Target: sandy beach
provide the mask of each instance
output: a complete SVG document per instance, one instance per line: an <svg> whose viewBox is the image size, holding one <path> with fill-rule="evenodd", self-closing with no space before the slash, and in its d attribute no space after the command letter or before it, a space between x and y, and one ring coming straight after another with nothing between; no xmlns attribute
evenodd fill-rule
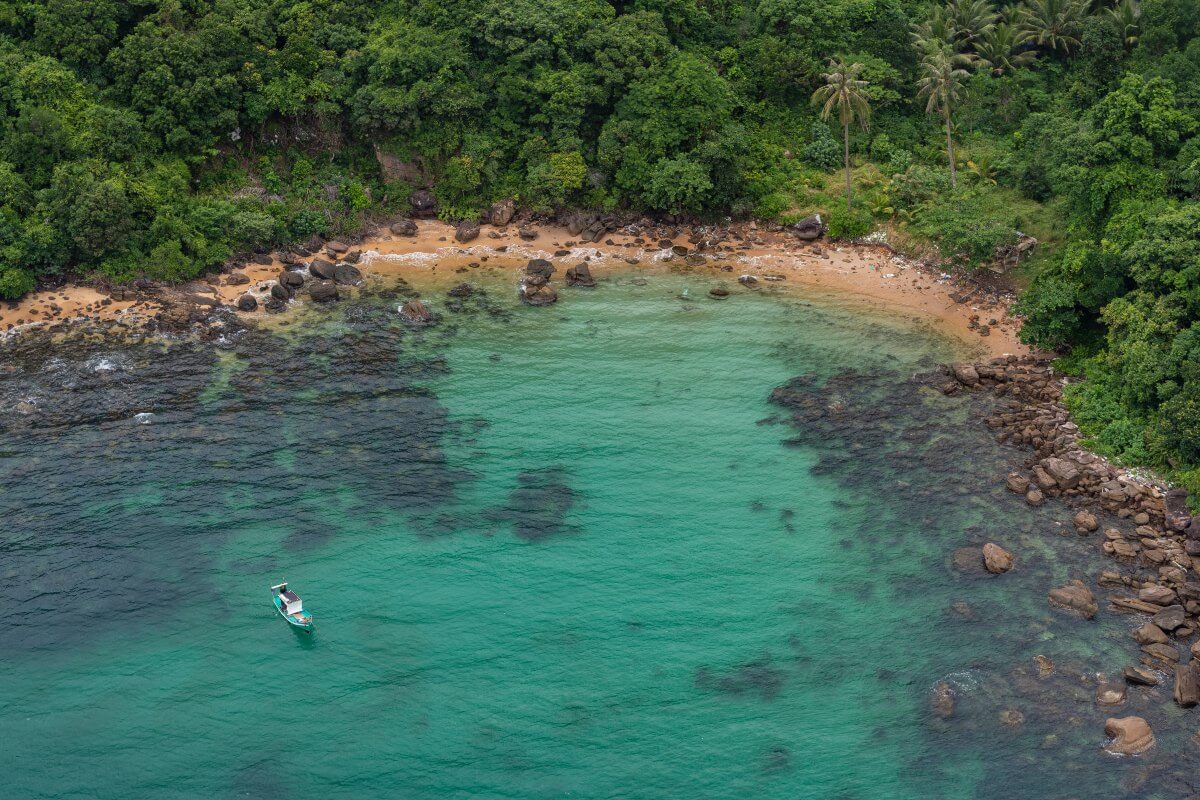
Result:
<svg viewBox="0 0 1200 800"><path fill-rule="evenodd" d="M1028 351L1018 340L1019 321L1009 316L1006 304L980 300L947 276L932 273L881 246L839 245L823 241L815 246L786 234L752 230L753 245L731 248L728 243L702 252L705 263L686 267L696 274L711 273L714 282L736 287L739 276L783 276L772 285L835 295L880 311L905 314L944 330L986 355L1019 354ZM401 277L421 291L435 291L468 279L469 265L517 271L531 258L548 258L557 266L556 283L568 267L586 259L598 278L615 271L670 269L684 266L659 240L615 231L596 244L581 244L564 227L540 226L535 239L521 239L514 225L499 229L484 225L478 238L465 244L454 241L455 227L437 221L422 221L415 236L400 236L385 232L346 243L362 255L357 265L367 278ZM130 324L143 324L160 312L163 303L154 297L116 300L89 286L70 285L31 294L17 303L0 303L0 334L10 334L69 320L122 318ZM232 305L247 291L264 301L284 265L276 253L269 264L248 263L233 272L245 274L248 283L228 275L214 275L181 288L208 293L213 300ZM691 247L687 235L679 235L671 243ZM261 308L242 315L249 319L267 316Z"/></svg>

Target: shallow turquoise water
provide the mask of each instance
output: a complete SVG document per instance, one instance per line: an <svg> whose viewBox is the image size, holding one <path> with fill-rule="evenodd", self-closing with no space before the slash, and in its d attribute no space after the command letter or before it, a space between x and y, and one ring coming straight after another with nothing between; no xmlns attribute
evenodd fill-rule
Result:
<svg viewBox="0 0 1200 800"><path fill-rule="evenodd" d="M1126 619L1087 625L1048 612L1043 597L1051 582L1076 576L1094 544L1053 533L1063 509L1029 510L998 486L1014 454L992 443L971 400L944 397L912 376L956 355L955 345L912 323L813 298L740 293L724 303L707 299L700 279L661 275L643 283L620 277L545 310L519 308L503 283L458 311L443 306L437 327L410 332L394 317L395 297L365 299L283 337L255 331L222 346L90 347L21 356L0 398L33 397L45 412L4 429L0 460L5 628L0 635L0 763L10 798L362 797L918 798L1102 796L1123 780L1130 796L1176 796L1159 783L1137 784L1134 764L1100 756L1102 719L1079 676L1127 664ZM995 539L1018 551L1022 568L1002 581L960 576L945 565L952 549ZM316 636L294 635L275 614L266 588L285 576L316 614ZM791 423L770 392L802 374L816 409L811 423ZM1168 748L1182 749L1185 724L1160 702L1132 697L1129 712L1150 714ZM949 723L929 714L928 691L941 678L957 687L960 711ZM1045 652L1064 668L1051 682L1030 678L1029 659ZM1016 730L997 722L1000 709L1020 708L1027 722Z"/></svg>

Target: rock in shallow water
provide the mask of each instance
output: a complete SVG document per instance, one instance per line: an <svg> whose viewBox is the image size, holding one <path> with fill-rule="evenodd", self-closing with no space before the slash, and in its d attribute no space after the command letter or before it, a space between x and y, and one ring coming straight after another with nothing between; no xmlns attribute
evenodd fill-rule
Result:
<svg viewBox="0 0 1200 800"><path fill-rule="evenodd" d="M1193 707L1200 703L1200 671L1194 661L1184 665L1177 666L1174 671L1174 678L1173 699L1180 706L1187 708Z"/></svg>
<svg viewBox="0 0 1200 800"><path fill-rule="evenodd" d="M996 544L989 542L983 546L982 553L985 567L987 571L996 574L1001 574L1007 572L1013 568L1013 555Z"/></svg>
<svg viewBox="0 0 1200 800"><path fill-rule="evenodd" d="M331 281L322 280L314 282L309 286L309 295L314 302L321 303L327 303L335 301L339 298L339 293L337 285Z"/></svg>
<svg viewBox="0 0 1200 800"><path fill-rule="evenodd" d="M1169 643L1169 638L1165 632L1152 623L1147 623L1134 630L1133 637L1140 645L1144 645L1154 643Z"/></svg>
<svg viewBox="0 0 1200 800"><path fill-rule="evenodd" d="M361 271L356 267L347 263L339 263L334 269L333 275L334 279L337 284L351 286L356 285L362 282L363 278Z"/></svg>
<svg viewBox="0 0 1200 800"><path fill-rule="evenodd" d="M398 311L403 319L411 324L422 325L429 324L432 320L432 315L428 308L419 300L413 299L402 305Z"/></svg>
<svg viewBox="0 0 1200 800"><path fill-rule="evenodd" d="M1125 667L1122 674L1127 683L1146 686L1155 686L1159 684L1160 680L1156 674L1151 670L1144 667L1132 666Z"/></svg>
<svg viewBox="0 0 1200 800"><path fill-rule="evenodd" d="M1107 681L1101 681L1097 687L1096 698L1098 705L1109 706L1121 705L1125 701L1127 690L1126 685Z"/></svg>
<svg viewBox="0 0 1200 800"><path fill-rule="evenodd" d="M1149 724L1142 717L1131 716L1122 718L1110 718L1106 720L1104 730L1106 735L1114 738L1104 749L1116 754L1129 755L1139 754L1148 750L1155 744L1155 738Z"/></svg>
<svg viewBox="0 0 1200 800"><path fill-rule="evenodd" d="M1009 474L1006 480L1006 486L1008 490L1017 494L1024 494L1028 491L1030 483L1029 479L1018 473L1014 472Z"/></svg>
<svg viewBox="0 0 1200 800"><path fill-rule="evenodd" d="M956 704L956 698L953 688L945 681L939 681L932 687L930 698L930 709L938 718L947 719L953 716Z"/></svg>
<svg viewBox="0 0 1200 800"><path fill-rule="evenodd" d="M1086 619L1094 618L1098 610L1098 606L1092 591L1080 580L1075 580L1066 585L1052 590L1047 597L1051 605L1077 612Z"/></svg>
<svg viewBox="0 0 1200 800"><path fill-rule="evenodd" d="M1153 616L1152 620L1154 624L1165 631L1173 631L1184 625L1187 619L1185 609L1180 605L1172 605L1165 608Z"/></svg>

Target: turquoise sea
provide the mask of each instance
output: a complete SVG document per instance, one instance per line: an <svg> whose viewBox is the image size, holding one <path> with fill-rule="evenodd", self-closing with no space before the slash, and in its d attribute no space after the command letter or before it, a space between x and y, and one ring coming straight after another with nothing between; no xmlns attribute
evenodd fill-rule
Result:
<svg viewBox="0 0 1200 800"><path fill-rule="evenodd" d="M282 329L247 330L212 343L14 342L0 352L0 776L5 798L835 798L844 799L1192 797L1196 723L1169 703L1169 690L1133 691L1119 714L1145 715L1160 742L1145 758L1119 759L1102 754L1104 710L1094 703L1095 677L1134 661L1130 617L1084 622L1048 609L1046 591L1071 577L1093 580L1103 566L1097 538L1076 537L1061 505L1029 510L1002 482L1026 454L996 444L981 421L988 400L940 394L936 364L964 355L960 346L915 323L834 298L736 287L725 302L705 297L712 275L610 275L597 290L561 289L561 303L545 310L520 307L510 277L477 279L483 291L462 302L428 291L438 324L413 330L395 314L405 292L378 290ZM952 551L991 540L1017 553L1018 569L1000 578L953 570ZM275 613L268 586L286 578L316 616L315 635L294 634ZM931 713L930 690L940 680L954 686L958 708L949 720ZM1040 677L1033 656L1053 659L1055 675Z"/></svg>

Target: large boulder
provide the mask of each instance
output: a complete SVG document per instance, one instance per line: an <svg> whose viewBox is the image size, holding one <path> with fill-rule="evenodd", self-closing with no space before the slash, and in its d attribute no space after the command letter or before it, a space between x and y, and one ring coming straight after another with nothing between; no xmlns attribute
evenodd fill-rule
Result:
<svg viewBox="0 0 1200 800"><path fill-rule="evenodd" d="M1152 623L1148 622L1134 630L1132 636L1139 645L1146 645L1154 643L1159 643L1164 644L1169 642L1170 640L1166 633L1160 628Z"/></svg>
<svg viewBox="0 0 1200 800"><path fill-rule="evenodd" d="M1157 675L1154 671L1144 667L1134 666L1128 666L1123 669L1123 676L1127 683L1145 686L1155 686L1159 684L1159 679Z"/></svg>
<svg viewBox="0 0 1200 800"><path fill-rule="evenodd" d="M1065 459L1053 457L1041 460L1040 464L1055 481L1058 486L1063 489L1071 489L1077 486L1081 477L1080 473L1075 464Z"/></svg>
<svg viewBox="0 0 1200 800"><path fill-rule="evenodd" d="M335 273L335 266L333 262L317 258L309 266L309 271L312 276L320 280L333 280Z"/></svg>
<svg viewBox="0 0 1200 800"><path fill-rule="evenodd" d="M1151 583L1144 586L1138 591L1138 600L1162 606L1168 606L1174 604L1178 598L1175 591L1166 586Z"/></svg>
<svg viewBox="0 0 1200 800"><path fill-rule="evenodd" d="M250 283L250 278L245 273L236 271L230 273L225 280L225 284L230 286L245 285Z"/></svg>
<svg viewBox="0 0 1200 800"><path fill-rule="evenodd" d="M939 681L933 687L930 694L930 709L938 718L947 719L954 715L956 698L953 688L945 681Z"/></svg>
<svg viewBox="0 0 1200 800"><path fill-rule="evenodd" d="M1126 684L1118 682L1111 682L1106 680L1102 680L1097 684L1096 700L1099 705L1108 706L1113 706L1122 704L1126 700L1127 692Z"/></svg>
<svg viewBox="0 0 1200 800"><path fill-rule="evenodd" d="M826 227L819 214L815 214L798 221L790 227L798 238L806 240L815 240L820 238L826 231Z"/></svg>
<svg viewBox="0 0 1200 800"><path fill-rule="evenodd" d="M1019 494L1024 494L1028 491L1030 484L1029 478L1015 472L1008 475L1006 481L1006 486L1009 491Z"/></svg>
<svg viewBox="0 0 1200 800"><path fill-rule="evenodd" d="M477 238L480 233L480 226L477 222L469 221L464 221L457 226L455 233L455 240L461 243L467 243Z"/></svg>
<svg viewBox="0 0 1200 800"><path fill-rule="evenodd" d="M984 545L982 549L984 564L987 571L996 574L1001 574L1007 572L1013 568L1013 555L996 544L989 542Z"/></svg>
<svg viewBox="0 0 1200 800"><path fill-rule="evenodd" d="M965 386L972 387L979 385L979 375L976 369L972 364L966 363L956 363L951 366L954 377Z"/></svg>
<svg viewBox="0 0 1200 800"><path fill-rule="evenodd" d="M311 282L308 289L310 298L315 302L320 303L329 303L338 300L340 295L337 285L333 281L323 280Z"/></svg>
<svg viewBox="0 0 1200 800"><path fill-rule="evenodd" d="M1056 481L1040 464L1033 466L1034 481L1039 489L1043 491L1054 488L1058 485Z"/></svg>
<svg viewBox="0 0 1200 800"><path fill-rule="evenodd" d="M1098 606L1092 591L1080 580L1074 580L1067 585L1051 590L1048 596L1049 603L1054 606L1074 611L1078 613L1086 619L1094 618L1098 610Z"/></svg>
<svg viewBox="0 0 1200 800"><path fill-rule="evenodd" d="M1200 673L1194 661L1187 664L1178 666L1174 669L1174 682L1173 697L1176 703L1182 707L1189 708L1200 704Z"/></svg>
<svg viewBox="0 0 1200 800"><path fill-rule="evenodd" d="M237 299L236 303L238 310L245 312L250 312L255 311L258 307L257 299L252 294L243 294Z"/></svg>
<svg viewBox="0 0 1200 800"><path fill-rule="evenodd" d="M420 325L430 324L432 321L432 315L428 308L418 299L413 299L402 305L400 309L400 314L403 319L411 324Z"/></svg>
<svg viewBox="0 0 1200 800"><path fill-rule="evenodd" d="M412 193L409 202L415 216L423 217L431 217L436 215L438 208L438 204L435 196L428 190L422 189Z"/></svg>
<svg viewBox="0 0 1200 800"><path fill-rule="evenodd" d="M521 299L526 304L537 307L550 305L556 302L558 298L556 290L546 282L539 285L522 284L520 293Z"/></svg>
<svg viewBox="0 0 1200 800"><path fill-rule="evenodd" d="M592 275L588 264L584 262L572 267L568 268L566 272L566 281L569 286L589 287L596 287L596 279Z"/></svg>
<svg viewBox="0 0 1200 800"><path fill-rule="evenodd" d="M390 226L390 230L394 235L410 237L418 235L418 228L417 223L410 219L403 219Z"/></svg>
<svg viewBox="0 0 1200 800"><path fill-rule="evenodd" d="M347 263L340 263L334 268L333 275L335 282L341 285L356 285L362 282L363 278L361 271L356 267Z"/></svg>
<svg viewBox="0 0 1200 800"><path fill-rule="evenodd" d="M572 236L577 236L581 234L589 224L588 218L583 215L575 214L569 217L566 224L567 232Z"/></svg>
<svg viewBox="0 0 1200 800"><path fill-rule="evenodd" d="M1164 500L1165 521L1169 529L1180 533L1189 527L1191 519L1190 512L1187 505L1187 490L1180 488L1172 488L1165 493Z"/></svg>
<svg viewBox="0 0 1200 800"><path fill-rule="evenodd" d="M292 271L282 270L277 277L278 283L286 287L290 290L294 290L300 288L304 282L304 278L302 274Z"/></svg>
<svg viewBox="0 0 1200 800"><path fill-rule="evenodd" d="M531 259L527 264L525 270L527 275L538 276L548 280L554 273L556 269L550 261L543 259Z"/></svg>
<svg viewBox="0 0 1200 800"><path fill-rule="evenodd" d="M1144 718L1133 716L1121 718L1110 718L1106 720L1104 729L1107 736L1113 737L1105 749L1115 754L1132 755L1144 752L1152 747L1156 743L1152 730Z"/></svg>
<svg viewBox="0 0 1200 800"><path fill-rule="evenodd" d="M585 243L591 243L598 242L604 235L607 229L606 225L603 221L597 220L591 223L580 235L581 241Z"/></svg>
<svg viewBox="0 0 1200 800"><path fill-rule="evenodd" d="M1169 643L1152 643L1141 647L1143 653L1142 662L1150 666L1170 671L1180 661L1181 655L1179 648Z"/></svg>
<svg viewBox="0 0 1200 800"><path fill-rule="evenodd" d="M1168 606L1154 615L1152 618L1153 624L1167 632L1173 631L1186 623L1187 619L1185 610L1183 606L1177 604Z"/></svg>
<svg viewBox="0 0 1200 800"><path fill-rule="evenodd" d="M1080 510L1073 516L1073 523L1078 531L1083 532L1093 532L1097 530L1099 526L1098 521L1094 514L1086 510Z"/></svg>
<svg viewBox="0 0 1200 800"><path fill-rule="evenodd" d="M507 199L496 203L491 207L489 214L489 220L491 224L496 227L505 227L511 222L515 214L516 208L515 202L511 199Z"/></svg>

